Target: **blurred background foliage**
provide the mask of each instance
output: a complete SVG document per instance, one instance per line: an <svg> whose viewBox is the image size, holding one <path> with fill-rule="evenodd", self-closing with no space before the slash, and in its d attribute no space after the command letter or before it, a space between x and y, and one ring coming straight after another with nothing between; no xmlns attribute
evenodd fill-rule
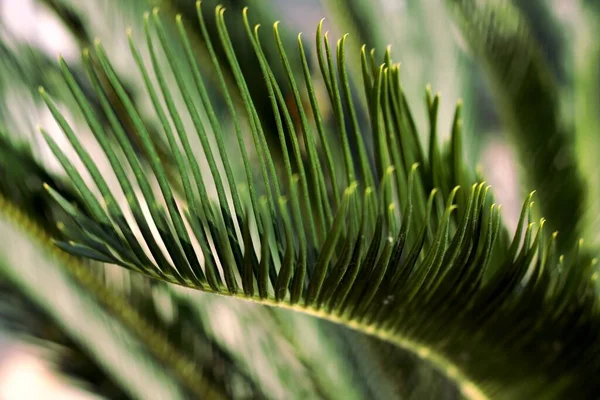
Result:
<svg viewBox="0 0 600 400"><path fill-rule="evenodd" d="M209 66L208 49L196 20L194 0L0 0L0 269L0 371L8 372L21 352L17 342L37 349L36 357L61 376L66 385L79 387L81 398L188 398L211 392L211 397L245 399L391 399L460 399L454 385L416 357L380 341L315 318L167 286L117 268L72 258L57 251L48 238L60 236L62 213L42 188L44 181L74 202L74 189L35 130L37 123L58 130L36 91L39 85L47 88L78 129L79 139L94 151L91 133L79 115L69 113L75 103L62 80L56 56L60 53L70 65L77 81L87 89L79 53L99 38L115 63L116 71L150 128L158 123L128 50L125 28L131 27L134 36L143 41L142 14L156 5L161 8L168 33L175 35L174 15L182 14L196 55ZM303 31L305 47L314 49L312 34L322 16L333 40L348 31L348 53L355 103L366 106L360 94L360 46L364 43L381 57L390 44L402 63L403 85L409 99L418 104L426 84L441 92L440 127L450 127L456 99L464 99L465 156L492 185L510 230L516 225L523 194L538 188L539 210L560 233L559 245L566 246L583 236L590 254L597 253L600 194L600 68L600 2L591 0L547 0L482 2L463 0L205 0L203 10L213 10L219 3L229 9L227 23L238 58L268 135L277 144L275 122L256 57L247 44L240 10L249 5L252 22L262 24L261 40L287 103L293 105L295 101L269 29L278 19L285 47L296 47L296 32ZM227 101L218 98L220 83L212 68L206 68L207 88L219 118L234 127L228 119ZM160 128L151 133L174 186L179 182ZM315 59L309 58L318 96L328 96ZM124 126L131 124L116 95L107 96ZM125 131L142 160L146 157L133 128ZM414 107L418 127L426 126L425 107ZM217 29L209 11L206 20L210 36ZM300 59L291 59L295 75L302 76ZM369 129L365 110L358 118L362 128ZM332 110L324 115L326 124L335 123ZM224 70L225 83L232 84L232 73ZM92 106L100 107L88 86ZM9 385L0 383L0 397L5 393ZM241 107L241 99L233 98L233 107ZM307 93L301 93L301 101L309 103ZM172 49L183 58L183 48ZM445 139L450 130L439 133Z"/></svg>

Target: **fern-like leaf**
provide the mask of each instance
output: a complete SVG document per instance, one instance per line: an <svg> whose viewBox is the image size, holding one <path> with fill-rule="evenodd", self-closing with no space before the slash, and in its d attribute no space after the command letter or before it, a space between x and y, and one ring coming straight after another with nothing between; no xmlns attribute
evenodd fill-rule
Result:
<svg viewBox="0 0 600 400"><path fill-rule="evenodd" d="M380 65L362 49L362 70L372 132L363 134L352 116L355 110L348 91L343 38L333 50L326 33L317 32L317 56L337 123L337 132L329 132L323 125L309 74L297 82L290 70L286 51L279 45L280 57L293 91L305 86L311 100L312 120L300 101L290 110L262 52L257 31L250 26L244 11L248 42L256 54L274 112L284 164L276 164L228 34L222 8L215 9L219 37L204 37L209 48L219 45L225 53L246 113L232 113L239 148L227 148L221 122L214 117L193 52L188 51L186 60L174 59L157 10L145 16L146 38L153 74L133 39L130 46L175 159L184 190L183 199L178 199L165 173L143 121L123 89L100 42L96 42L94 55L84 51L84 64L120 147L111 146L63 60L60 68L87 121L114 170L129 207L121 208L93 159L44 89L39 90L94 182L89 186L63 151L42 128L42 134L74 183L91 213L88 218L49 187L49 192L79 224L70 234L71 241L56 243L63 249L74 254L116 264L169 283L296 310L336 321L402 346L433 363L458 383L464 395L471 398L562 398L566 395L588 397L600 390L595 377L600 369L599 318L595 264L577 256L565 261L555 248L556 234L549 235L531 218L531 196L526 200L516 234L511 241L501 222L500 207L492 203L489 187L475 180L471 171L462 163L460 104L456 111L450 143L441 147L437 141L439 98L428 91L426 98L430 137L430 147L424 151L400 82L398 65L393 63L389 51ZM151 161L152 172L144 170L133 152L96 76L104 73L128 113ZM302 136L291 120L292 111L300 114ZM181 18L176 21L184 48L187 38ZM350 152L349 137L358 141L358 156ZM194 86L182 79L183 70L194 74ZM228 100L232 89L221 79L222 92ZM211 51L218 77L223 67ZM298 41L300 59L306 60L300 37ZM216 199L211 199L206 187L215 187ZM235 177L235 166L243 170L245 177ZM207 170L197 164L201 157L207 161ZM159 62L163 51L170 68ZM167 84L166 75L174 77L175 86ZM198 15L201 26L204 18L198 3ZM278 24L272 30L279 44ZM308 151L306 160L300 154L301 147Z"/></svg>

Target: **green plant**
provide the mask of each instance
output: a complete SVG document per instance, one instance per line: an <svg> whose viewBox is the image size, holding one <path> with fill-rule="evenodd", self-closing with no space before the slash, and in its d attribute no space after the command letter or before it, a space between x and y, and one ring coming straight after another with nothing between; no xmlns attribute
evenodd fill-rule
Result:
<svg viewBox="0 0 600 400"><path fill-rule="evenodd" d="M272 310L262 334L270 346L264 362L281 381L273 385L238 358L237 349L220 342L217 326L206 322L211 309L183 287L317 316L388 342L426 360L456 384L461 395L468 398L591 398L600 392L595 376L600 368L600 325L595 248L575 239L587 233L582 212L592 198L578 163L558 164L557 155L575 158L572 135L559 115L558 88L546 72L544 62L518 11L506 2L446 1L474 52L485 60L504 116L516 138L527 172L527 183L540 188L542 208L548 219L534 217L533 194L526 196L515 233L507 231L489 187L465 161L462 102L455 109L448 141L441 145L440 96L426 90L427 147L423 140L389 48L381 59L364 47L360 50L360 70L346 68L346 36L334 45L320 23L316 35L316 58L334 122L325 123L323 102L300 35L290 64L292 50L283 45L278 22L273 27L275 53L263 51L264 38L243 9L243 26L236 28L236 42L254 50L255 71L242 68L221 7L217 7L210 26L205 23L207 9L197 3L198 26L178 15L168 26L158 9L143 17L145 51L130 29L128 43L152 111L135 102L100 41L83 50L82 64L88 84L60 57L57 67L71 96L70 113L79 113L88 128L76 127L42 86L38 92L82 163L80 167L44 128L38 129L76 189L77 195L56 184L44 185L61 220L54 243L72 257L47 247L47 239L9 199L0 202L7 215L40 238L41 253L52 254L66 280L89 291L101 306L152 355L148 365L163 364L172 372L157 384L167 397L282 397L281 384L302 397L344 398L369 394L369 389L336 393L324 378L306 371L315 365L297 343L301 328ZM119 265L132 272L123 294L114 294L100 266L85 266L86 260ZM178 312L177 322L167 322L147 293L158 290ZM195 343L208 343L227 374L217 374ZM359 364L382 357L381 343L369 342ZM102 151L91 154L77 130L89 129ZM284 346L295 348L300 367L279 363ZM28 286L17 269L4 262L10 280ZM143 384L126 389L132 397L150 396ZM258 75L267 93L262 98L249 86ZM198 63L195 40L201 40L207 57ZM349 334L336 327L315 329L339 337ZM109 380L126 381L121 371L108 368ZM362 80L362 100L352 92L357 77ZM307 380L288 381L296 367ZM162 156L155 135L167 142ZM217 94L227 110L218 113ZM172 337L168 328L183 330ZM233 375L243 383L232 386ZM336 381L349 383L347 374ZM539 125L549 136L539 136ZM156 375L146 368L142 376ZM540 152L527 159L533 148Z"/></svg>

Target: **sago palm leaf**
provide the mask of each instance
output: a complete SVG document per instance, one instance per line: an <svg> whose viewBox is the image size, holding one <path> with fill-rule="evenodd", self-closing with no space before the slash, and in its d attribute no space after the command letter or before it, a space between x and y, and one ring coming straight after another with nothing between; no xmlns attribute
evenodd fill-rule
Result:
<svg viewBox="0 0 600 400"><path fill-rule="evenodd" d="M317 56L337 122L337 132L328 132L323 126L309 73L302 82L293 78L285 49L279 47L281 60L294 95L305 89L311 101L312 119L300 101L290 110L262 52L256 29L251 28L244 12L247 44L255 50L276 119L284 162L282 167L276 166L225 26L223 8L216 8L218 37L205 37L218 77L223 67L213 53L217 45L225 52L246 112L231 113L239 148L224 148L225 133L214 111L180 17L176 20L186 59L174 58L157 10L145 17L146 36L153 72L144 62L137 44L130 40L131 49L178 166L185 198L176 198L142 120L123 89L100 42L96 42L94 54L84 50L83 58L92 84L120 146L111 146L64 61L60 62L64 77L117 176L121 189L109 187L93 159L43 88L39 91L92 178L90 185L48 133L40 131L78 189L91 214L88 218L49 187L49 191L79 225L65 233L71 240L56 242L59 247L74 254L119 265L169 283L300 311L335 321L401 346L428 360L458 383L463 395L472 398L563 398L567 395L586 398L599 392L600 344L597 339L600 322L596 284L596 264L574 255L566 259L556 251L556 234L549 234L531 218L533 202L527 197L516 234L511 240L501 222L500 207L492 203L487 185L477 182L462 158L460 104L456 111L449 144L439 146L437 119L439 96L426 93L430 143L424 150L399 79L399 69L387 51L381 63L365 50L361 53L364 88L371 125L370 134L359 131L349 89L342 38L333 51L327 35L317 29ZM98 75L104 73L130 116L152 163L152 172L143 170L108 102ZM194 86L181 79L183 70L193 73ZM128 207L119 207L115 195L123 191ZM300 115L300 128L293 125L291 112ZM356 155L350 152L349 138L358 143ZM221 81L226 100L233 88ZM182 96L185 108L176 108L174 99ZM199 158L207 159L208 171L199 168ZM303 63L307 60L299 37L299 54ZM171 67L167 71L160 62L162 52ZM243 168L246 177L236 178L234 169ZM173 74L176 86L168 86L165 79ZM216 199L212 199L206 189L215 186ZM198 3L198 17L203 27L203 15ZM250 159L256 159L258 171L254 171ZM272 30L279 44L277 23ZM306 149L307 159L303 161L300 150Z"/></svg>

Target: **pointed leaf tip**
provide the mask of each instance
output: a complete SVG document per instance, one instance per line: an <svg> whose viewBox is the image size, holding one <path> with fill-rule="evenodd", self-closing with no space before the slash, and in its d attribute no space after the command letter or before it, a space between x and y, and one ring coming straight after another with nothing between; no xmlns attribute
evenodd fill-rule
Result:
<svg viewBox="0 0 600 400"><path fill-rule="evenodd" d="M349 195L353 194L356 190L358 186L358 182L354 181L355 182L352 182L350 186L345 190L345 195Z"/></svg>

